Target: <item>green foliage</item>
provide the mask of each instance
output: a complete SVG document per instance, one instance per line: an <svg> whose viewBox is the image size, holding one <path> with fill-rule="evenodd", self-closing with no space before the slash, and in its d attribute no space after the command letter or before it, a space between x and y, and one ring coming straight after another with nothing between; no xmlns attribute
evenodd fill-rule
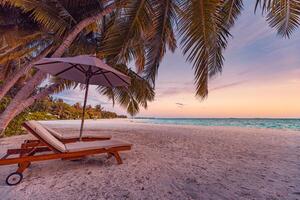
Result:
<svg viewBox="0 0 300 200"><path fill-rule="evenodd" d="M22 123L29 120L52 120L57 119L56 117L48 113L44 112L35 112L31 113L31 112L26 111L20 114L12 120L8 126L5 131L5 136L21 135L22 134L26 133L26 132L22 127Z"/></svg>
<svg viewBox="0 0 300 200"><path fill-rule="evenodd" d="M29 120L53 120L62 119L66 120L71 119L81 119L82 113L82 109L81 104L77 103L73 105L66 104L62 99L55 100L51 98L47 98L40 101L38 101L28 109L23 112L13 119L8 126L5 131L5 136L20 135L25 133L25 131L22 127L22 123ZM91 119L114 118L127 118L123 115L120 116L113 112L105 111L101 105L97 105L93 107L88 104L85 115L85 119ZM5 108L11 99L5 97L0 103L0 114Z"/></svg>
<svg viewBox="0 0 300 200"><path fill-rule="evenodd" d="M263 15L264 14L266 14L266 17L268 22L271 27L276 29L278 34L280 36L289 38L295 30L299 27L300 23L300 1L298 0L257 0L256 3L256 7L261 6Z"/></svg>
<svg viewBox="0 0 300 200"><path fill-rule="evenodd" d="M26 114L26 115L25 119L28 120L54 120L58 118L50 113L42 112L32 112L34 113L30 113Z"/></svg>
<svg viewBox="0 0 300 200"><path fill-rule="evenodd" d="M11 99L10 97L4 97L0 102L0 113L2 113L8 105L10 103Z"/></svg>
<svg viewBox="0 0 300 200"><path fill-rule="evenodd" d="M7 136L20 135L25 133L25 131L22 127L22 123L27 120L26 119L26 118L28 114L29 113L24 112L20 114L12 120L6 129L4 135Z"/></svg>
<svg viewBox="0 0 300 200"><path fill-rule="evenodd" d="M99 92L104 95L108 97L113 103L117 103L128 111L126 112L132 116L135 116L139 111L140 106L146 109L148 105L148 102L150 102L154 100L155 93L153 88L148 81L142 78L136 73L128 68L125 64L120 64L115 66L115 68L125 74L131 78L131 82L130 86L126 87L106 88L108 87L98 87Z"/></svg>

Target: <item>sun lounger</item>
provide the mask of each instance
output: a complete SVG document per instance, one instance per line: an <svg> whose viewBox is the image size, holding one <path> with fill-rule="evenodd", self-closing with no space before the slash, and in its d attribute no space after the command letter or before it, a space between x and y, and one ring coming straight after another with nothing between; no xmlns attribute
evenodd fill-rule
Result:
<svg viewBox="0 0 300 200"><path fill-rule="evenodd" d="M59 132L53 129L41 124L41 123L35 121L35 123L37 123L44 127L44 128L48 130L48 132L52 134L53 136L59 140L64 143L69 143L79 141L79 137L78 135L70 134L62 134ZM81 141L92 141L107 140L111 139L111 135L107 134L94 134L84 133ZM27 122L23 123L26 124ZM26 126L23 127L26 128Z"/></svg>
<svg viewBox="0 0 300 200"><path fill-rule="evenodd" d="M7 154L3 156L0 160L0 165L7 165L18 164L18 169L13 173L9 175L6 179L6 183L9 185L15 185L21 182L23 178L22 174L24 170L28 168L32 162L39 161L51 160L56 159L73 159L85 157L87 156L105 153L110 156L114 156L118 164L122 164L122 160L119 154L120 151L125 151L130 150L132 145L123 141L115 140L92 141L78 142L67 143L65 144L60 141L51 134L42 126L38 123L34 121L30 121L23 125L28 130L38 139L40 145L35 146L31 143L27 146L26 141L22 144L20 149L8 149ZM15 157L11 157L12 155L16 155Z"/></svg>
<svg viewBox="0 0 300 200"><path fill-rule="evenodd" d="M66 134L64 135L55 130L43 125L40 123L36 121L31 121L27 122L24 122L23 127L26 129L30 132L28 129L29 126L26 124L30 123L30 126L33 127L37 124L44 127L52 135L63 143L65 144L67 143L78 142L79 140L79 136L72 135L70 134ZM88 134L86 133L81 139L81 141L96 141L107 140L111 139L111 135L105 134ZM44 143L39 140L35 140L37 139L33 140L27 140L22 144L21 148L35 147L39 146L41 147L46 145Z"/></svg>

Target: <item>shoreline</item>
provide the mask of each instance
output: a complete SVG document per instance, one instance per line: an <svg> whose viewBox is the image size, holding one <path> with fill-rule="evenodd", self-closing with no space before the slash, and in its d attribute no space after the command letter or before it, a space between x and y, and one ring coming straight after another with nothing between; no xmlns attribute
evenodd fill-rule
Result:
<svg viewBox="0 0 300 200"><path fill-rule="evenodd" d="M229 128L230 130L231 128L238 129L255 130L261 131L262 130L268 131L270 130L275 131L296 133L300 134L300 129L299 131L290 129L267 128L251 127L232 126L218 126L210 125L212 126L206 125L201 125L183 124L169 124L165 123L165 124L154 123L140 122L135 122L138 123L146 124L157 125L164 125L162 126L168 125L173 126L190 127L195 127L193 128L199 127L204 128L208 127L212 128L225 129Z"/></svg>
<svg viewBox="0 0 300 200"><path fill-rule="evenodd" d="M100 126L96 128L101 128L101 123L107 123L116 122L120 123L124 122L127 123L127 122L135 124L142 124L154 126L153 125L157 126L184 127L198 128L196 127L204 128L208 128L227 129L231 129L231 128L239 130L239 129L244 130L242 129L249 130L266 131L270 131L275 132L273 131L286 132L300 134L300 130L287 129L271 128L250 127L232 126L227 126L201 125L185 124L181 124L161 123L157 123L145 122L140 119L119 118L115 118L113 119L109 119L85 120L85 125L87 126L88 130L89 128L87 123L91 122L96 123ZM58 128L62 125L61 124L57 124L57 122L65 123L66 122L77 122L76 124L72 124L73 125L79 126L81 121L79 120L45 120L41 121L38 121L46 125L52 126L53 127L57 126ZM69 128L65 126L71 126L71 124L66 124L64 124L65 128ZM70 127L69 127L71 129L75 129Z"/></svg>
<svg viewBox="0 0 300 200"><path fill-rule="evenodd" d="M16 166L0 166L0 199L93 199L229 199L295 199L300 198L300 176L299 172L300 162L300 133L293 131L286 131L269 129L263 130L259 129L232 127L182 126L130 122L131 118L126 120L107 120L99 122L99 126L92 128L87 126L84 132L111 134L113 138L127 141L133 144L133 150L120 154L124 161L123 165L117 165L114 159L107 159L104 155L91 157L75 162L57 160L33 163L31 167L24 172L24 179L22 183L14 187L6 186L4 182L7 175L15 170ZM0 153L3 154L7 148L16 147L31 135L22 135L0 139ZM70 126L66 128L55 127L57 130L66 134L78 134L77 126ZM58 124L47 124L52 127Z"/></svg>

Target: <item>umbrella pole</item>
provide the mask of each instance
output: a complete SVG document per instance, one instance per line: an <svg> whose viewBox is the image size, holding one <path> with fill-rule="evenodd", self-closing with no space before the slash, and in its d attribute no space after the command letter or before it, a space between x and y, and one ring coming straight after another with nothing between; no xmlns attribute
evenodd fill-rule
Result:
<svg viewBox="0 0 300 200"><path fill-rule="evenodd" d="M86 81L86 86L85 95L83 109L81 123L80 132L79 141L83 140L82 139L82 134L83 130L84 122L85 113L87 100L88 94L89 84L90 78L88 77Z"/></svg>

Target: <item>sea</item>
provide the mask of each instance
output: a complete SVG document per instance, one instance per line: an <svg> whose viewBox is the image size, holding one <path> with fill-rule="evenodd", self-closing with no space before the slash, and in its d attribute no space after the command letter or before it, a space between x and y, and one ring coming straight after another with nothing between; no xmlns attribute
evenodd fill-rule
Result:
<svg viewBox="0 0 300 200"><path fill-rule="evenodd" d="M160 124L168 124L185 125L208 126L225 126L238 127L259 128L279 129L300 131L300 118L298 119L292 118L294 119L288 119L258 118L138 118L138 121L145 123Z"/></svg>

